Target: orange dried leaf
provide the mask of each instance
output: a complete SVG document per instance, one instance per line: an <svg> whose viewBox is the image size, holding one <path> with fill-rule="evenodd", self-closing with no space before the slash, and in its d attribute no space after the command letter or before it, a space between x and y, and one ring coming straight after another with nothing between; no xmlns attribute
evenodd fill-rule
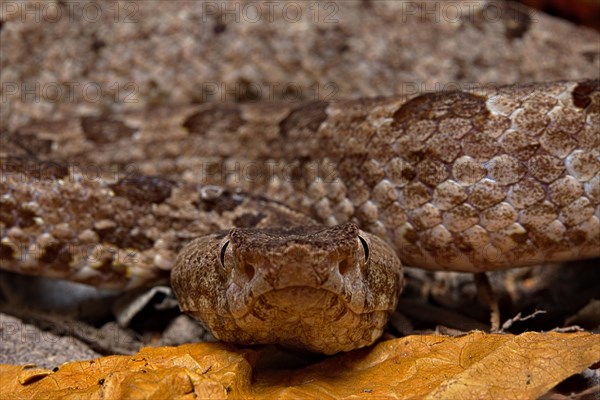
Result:
<svg viewBox="0 0 600 400"><path fill-rule="evenodd" d="M297 371L291 376L286 371L273 374L256 374L254 382L255 393L282 398L341 398L362 395L366 398L383 397L420 399L425 398L536 398L569 376L579 372L600 359L600 336L587 333L562 334L558 333L527 333L519 335L493 335L476 332L465 336L454 338L433 335L429 336L411 336L381 343L370 350L361 350Z"/></svg>
<svg viewBox="0 0 600 400"><path fill-rule="evenodd" d="M123 398L176 399L199 398L333 398L355 397L374 398L536 398L569 376L579 372L600 359L600 336L587 333L528 333L520 335L493 335L476 332L459 338L440 336L412 336L383 342L373 347L339 355L302 369L274 371L254 368L258 358L268 354L217 343L190 344L177 347L145 348L133 356L112 356L90 361L66 363L55 372L36 373L35 379L23 379L24 367L0 365L0 398L95 398L112 399Z"/></svg>
<svg viewBox="0 0 600 400"><path fill-rule="evenodd" d="M249 391L248 383L251 376L251 366L256 358L256 352L249 350L237 350L235 347L216 343L201 343L175 347L145 348L133 356L110 356L88 361L71 362L64 364L56 371L34 382L23 384L18 380L24 371L20 366L0 365L0 398L73 399L87 398L98 399L144 398L148 399L225 398L229 395L240 395Z"/></svg>

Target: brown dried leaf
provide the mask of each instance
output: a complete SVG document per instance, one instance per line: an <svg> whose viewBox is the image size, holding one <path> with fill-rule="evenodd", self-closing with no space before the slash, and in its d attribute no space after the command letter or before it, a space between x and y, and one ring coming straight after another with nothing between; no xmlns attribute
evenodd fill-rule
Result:
<svg viewBox="0 0 600 400"><path fill-rule="evenodd" d="M519 335L492 335L476 332L462 337L428 336L413 336L382 342L374 347L336 356L302 369L294 370L254 370L260 352L217 343L190 344L177 347L146 348L133 356L112 356L90 361L66 363L55 372L36 370L34 379L28 371L24 380L25 367L0 365L0 394L2 398L96 398L111 399L122 398L175 399L198 398L343 398L353 397L378 398L536 398L569 376L600 360L600 336L588 333L527 333Z"/></svg>

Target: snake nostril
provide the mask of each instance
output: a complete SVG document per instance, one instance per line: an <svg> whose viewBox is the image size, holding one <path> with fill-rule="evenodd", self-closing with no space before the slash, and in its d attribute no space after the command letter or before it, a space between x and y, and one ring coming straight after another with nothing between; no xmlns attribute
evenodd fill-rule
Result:
<svg viewBox="0 0 600 400"><path fill-rule="evenodd" d="M338 267L339 271L342 276L346 275L349 269L349 263L347 259L345 259L340 262L339 261Z"/></svg>
<svg viewBox="0 0 600 400"><path fill-rule="evenodd" d="M247 279L249 282L254 277L255 273L255 267L252 265L248 263L245 263L242 271L244 275Z"/></svg>

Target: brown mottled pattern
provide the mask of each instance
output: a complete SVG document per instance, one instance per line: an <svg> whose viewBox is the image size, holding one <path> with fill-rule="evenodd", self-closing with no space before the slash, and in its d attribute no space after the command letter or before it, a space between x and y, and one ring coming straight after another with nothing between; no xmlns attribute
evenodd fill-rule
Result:
<svg viewBox="0 0 600 400"><path fill-rule="evenodd" d="M128 127L121 121L115 120L111 120L110 117L104 117L100 116L98 117L85 117L81 119L81 123L82 129L87 139L92 142L97 144L114 142L120 139L126 139L135 133L135 129Z"/></svg>
<svg viewBox="0 0 600 400"><path fill-rule="evenodd" d="M80 170L57 163L10 157L1 157L0 164L2 168L0 221L2 225L2 268L22 273L62 278L106 288L132 288L167 280L177 253L185 243L197 236L230 228L232 221L243 220L248 221L248 210L259 210L262 218L254 221L256 227L291 224L295 225L313 223L310 219L281 205L252 196L234 193L211 186L177 183L163 178L143 176L126 177L113 183L106 179L91 175L86 176Z"/></svg>
<svg viewBox="0 0 600 400"><path fill-rule="evenodd" d="M330 117L317 134L327 140L327 145L320 145L312 150L332 164L343 166L349 152L358 165L338 169L338 176L344 184L348 197L334 201L329 197L326 184L323 198L310 200L316 202L328 201L330 209L336 209L336 203L350 203L355 213L333 219L332 223L358 220L360 226L391 241L405 264L434 269L479 271L533 264L543 261L591 257L600 254L600 227L597 195L600 166L600 139L590 137L592 131L599 131L597 105L600 100L598 81L591 81L505 87L497 91L462 93L455 92L428 94L406 101L394 100L370 108L370 112L358 123L344 125L346 104L333 105L328 112ZM529 212L546 203L556 213L540 223L532 223ZM354 135L366 131L360 150L355 150ZM361 177L359 170L372 172Z"/></svg>
<svg viewBox="0 0 600 400"><path fill-rule="evenodd" d="M598 79L508 86L495 89L430 93L412 97L403 96L324 103L288 104L204 105L152 109L144 113L134 113L54 124L33 124L22 131L1 133L11 152L2 152L2 268L28 273L62 277L102 286L131 287L155 282L173 267L178 251L197 236L220 232L191 243L180 256L181 271L197 266L173 281L184 308L205 320L217 336L240 342L283 341L328 353L369 344L379 332L391 307L383 311L373 304L394 305L398 285L380 285L398 273L395 267L380 275L364 271L352 277L352 292L339 285L336 296L328 297L337 318L346 315L346 323L376 327L354 337L330 335L328 340L294 336L295 328L281 327L284 337L264 337L247 327L239 330L240 319L230 318L234 306L258 305L252 318L262 319L282 299L258 290L260 283L276 285L277 278L294 287L294 275L262 275L262 267L255 265L243 285L223 272L219 257L228 236L220 231L236 228L290 227L302 224L336 226L351 222L370 234L356 234L351 252L360 249L360 237L376 244L370 251L370 262L393 262L394 256L384 255L389 243L404 264L432 269L477 272L600 255L600 91ZM303 243L293 256L296 261L313 262L308 248L316 248L310 239L296 239ZM52 144L27 149L26 143L37 143L51 139ZM47 164L65 165L48 174ZM365 298L360 308L348 298ZM333 280L340 268L323 273ZM256 261L273 266L268 257ZM319 288L321 283L312 282L306 287ZM236 250L234 240L225 253ZM300 296L299 292L288 290L289 296ZM282 252L272 250L273 258Z"/></svg>

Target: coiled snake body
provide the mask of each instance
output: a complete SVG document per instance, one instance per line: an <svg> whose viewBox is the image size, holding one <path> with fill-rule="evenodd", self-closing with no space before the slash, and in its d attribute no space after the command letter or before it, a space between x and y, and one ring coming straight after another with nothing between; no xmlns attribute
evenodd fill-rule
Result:
<svg viewBox="0 0 600 400"><path fill-rule="evenodd" d="M428 93L413 97L392 97L327 103L219 105L212 104L153 110L148 113L100 116L30 126L17 132L3 133L2 216L2 268L69 279L104 287L127 288L157 282L174 267L171 280L183 310L201 319L219 339L241 343L284 343L330 354L371 344L381 333L390 312L394 310L402 284L401 263L422 268L478 272L540 263L600 256L600 81L590 80L519 85L483 90Z"/></svg>

